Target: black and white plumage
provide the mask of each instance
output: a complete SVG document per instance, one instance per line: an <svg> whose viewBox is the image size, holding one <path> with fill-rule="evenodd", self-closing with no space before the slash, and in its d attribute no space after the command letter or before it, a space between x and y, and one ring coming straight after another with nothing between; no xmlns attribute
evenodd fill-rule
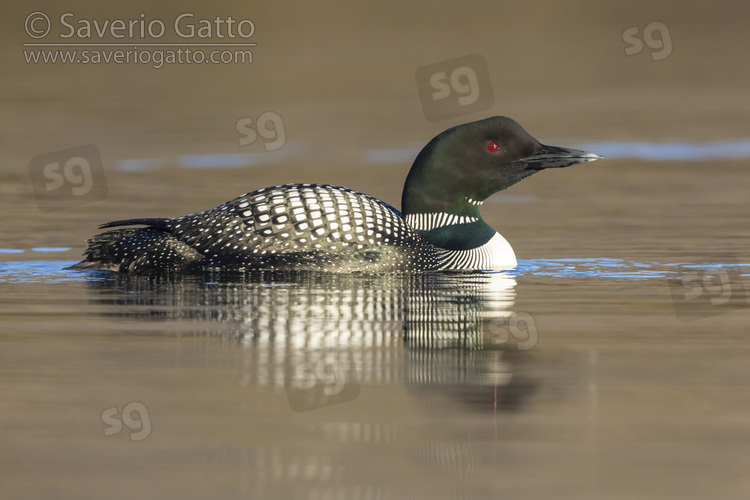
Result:
<svg viewBox="0 0 750 500"><path fill-rule="evenodd" d="M103 224L100 228L116 228L89 239L84 260L72 268L106 270L138 274L158 272L247 271L262 269L338 272L408 272L445 270L513 268L516 264L515 254L506 240L482 220L479 207L488 196L544 168L565 166L600 158L592 153L541 145L512 120L501 116L450 128L432 140L415 160L404 187L403 214L388 204L371 196L341 187L317 184L289 184L256 190L207 211L176 218L130 219Z"/></svg>

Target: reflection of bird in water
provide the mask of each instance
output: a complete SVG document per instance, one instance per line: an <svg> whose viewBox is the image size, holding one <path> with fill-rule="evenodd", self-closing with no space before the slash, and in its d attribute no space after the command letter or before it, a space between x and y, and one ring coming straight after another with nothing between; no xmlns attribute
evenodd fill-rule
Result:
<svg viewBox="0 0 750 500"><path fill-rule="evenodd" d="M323 273L260 272L247 274L238 282L213 281L209 276L174 279L121 275L114 279L91 281L99 299L121 307L112 310L127 318L190 320L190 332L235 339L247 347L243 383L283 391L291 376L315 377L338 383L335 377L354 367L358 383L382 385L401 384L412 387L450 388L461 385L477 388L511 383L514 354L529 349L533 325L525 325L525 331L511 320L524 314L513 310L516 279L504 273L434 273L366 276Z"/></svg>
<svg viewBox="0 0 750 500"><path fill-rule="evenodd" d="M226 369L228 361L236 362L237 384L247 391L242 398L250 415L258 411L297 425L295 437L333 447L340 452L327 455L314 446L291 447L272 439L251 448L223 448L215 453L243 453L243 457L217 457L232 466L240 459L249 484L269 498L286 497L290 483L298 486L301 498L315 492L322 498L393 498L377 478L353 491L346 485L362 480L351 465L374 451L397 447L448 474L475 474L487 460L477 442L497 437L509 412L519 411L538 384L527 374L528 350L523 350L527 338L510 328L515 297L515 278L505 273L433 273L367 276L321 273L260 272L243 275L241 281L225 282L202 276L176 279L121 275L90 281L92 300L108 303L106 311L121 319L114 323L130 332L139 319L173 321L175 334L197 334L221 339L221 353L232 353L217 360L214 341L188 343L191 358ZM407 411L408 419L394 419L388 416ZM271 408L259 408L259 401L270 402ZM462 418L463 426L445 425ZM394 475L400 472L397 461L392 466ZM382 406L383 412L373 411L374 406Z"/></svg>
<svg viewBox="0 0 750 500"><path fill-rule="evenodd" d="M103 224L101 228L117 228L89 239L85 259L72 269L110 270L138 274L181 271L312 270L332 272L405 272L439 270L475 270L508 269L516 266L515 254L506 240L482 219L478 207L490 196L543 169L563 167L599 159L598 155L576 150L542 145L513 120L505 117L494 117L451 128L438 135L424 147L415 160L404 185L401 212L381 200L345 188L314 184L291 184L261 189L241 196L210 210L177 218L150 218L122 220ZM141 228L118 228L135 225L146 226Z"/></svg>

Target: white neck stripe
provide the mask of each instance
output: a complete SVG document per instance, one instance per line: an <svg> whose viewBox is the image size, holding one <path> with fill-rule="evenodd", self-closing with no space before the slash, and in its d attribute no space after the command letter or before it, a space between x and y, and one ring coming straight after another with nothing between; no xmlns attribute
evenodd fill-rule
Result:
<svg viewBox="0 0 750 500"><path fill-rule="evenodd" d="M405 220L407 224L415 230L428 231L432 229L459 224L468 224L478 221L479 217L464 216L460 216L443 212L437 213L430 213L410 214L406 215Z"/></svg>

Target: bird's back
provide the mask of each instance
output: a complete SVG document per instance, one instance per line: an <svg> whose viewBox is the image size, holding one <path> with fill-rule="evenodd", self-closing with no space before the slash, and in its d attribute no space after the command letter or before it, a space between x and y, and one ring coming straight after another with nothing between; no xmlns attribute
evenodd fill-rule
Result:
<svg viewBox="0 0 750 500"><path fill-rule="evenodd" d="M115 229L96 236L90 240L84 261L76 265L76 269L103 269L144 274L159 270L164 271L204 270L243 271L254 269L283 269L349 272L403 272L436 269L439 264L439 251L406 224L396 209L374 197L345 188L318 184L289 184L256 190L210 210L173 219L135 219L105 224L103 228L139 224L149 227Z"/></svg>

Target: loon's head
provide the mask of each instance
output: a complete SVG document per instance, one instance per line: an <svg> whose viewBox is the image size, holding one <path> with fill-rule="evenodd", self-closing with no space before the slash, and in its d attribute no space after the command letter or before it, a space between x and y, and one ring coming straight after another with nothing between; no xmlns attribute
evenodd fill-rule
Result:
<svg viewBox="0 0 750 500"><path fill-rule="evenodd" d="M407 177L403 192L402 209L404 214L444 212L460 215L469 215L471 206L476 206L490 196L543 169L564 167L603 158L595 154L573 149L543 145L513 120L506 117L497 116L449 128L432 139L418 155Z"/></svg>

